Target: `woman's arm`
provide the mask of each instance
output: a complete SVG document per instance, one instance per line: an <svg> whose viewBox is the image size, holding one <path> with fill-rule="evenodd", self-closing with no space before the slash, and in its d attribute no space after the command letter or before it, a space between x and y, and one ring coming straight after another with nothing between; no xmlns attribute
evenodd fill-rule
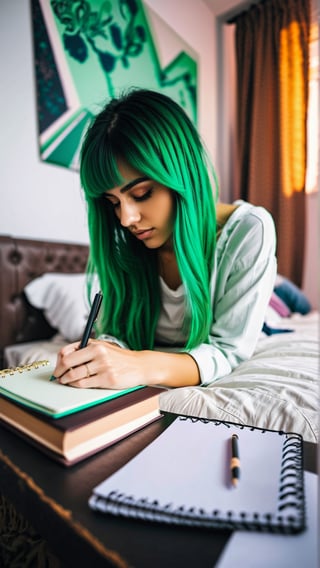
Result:
<svg viewBox="0 0 320 568"><path fill-rule="evenodd" d="M110 342L112 338L106 341L91 340L86 348L78 350L79 343L68 345L60 351L54 373L61 383L79 387L118 388L127 388L139 385L161 385L171 387L188 386L200 384L208 384L220 377L227 375L238 365L252 355L262 328L265 313L272 291L276 273L275 244L275 233L272 218L265 210L247 205L248 213L241 217L236 214L232 216L236 220L222 233L218 242L217 271L213 287L213 322L208 343L200 345L188 352L172 353L156 351L132 351Z"/></svg>
<svg viewBox="0 0 320 568"><path fill-rule="evenodd" d="M252 355L261 331L267 307L271 296L276 275L275 243L276 243L274 224L272 218L266 210L245 204L248 213L239 216L240 210L233 215L233 224L228 226L222 233L218 242L217 257L217 273L213 287L213 311L214 317L208 344L203 344L189 351L197 363L202 384L208 384L228 374L243 361L248 359Z"/></svg>
<svg viewBox="0 0 320 568"><path fill-rule="evenodd" d="M57 364L53 374L62 384L67 384L75 387L90 388L110 388L114 389L134 387L140 385L159 385L173 387L197 385L201 382L197 364L194 358L186 353L171 353L155 351L133 351L121 348L114 344L99 340L91 340L85 348L78 350L79 343L73 343L62 348L58 355Z"/></svg>

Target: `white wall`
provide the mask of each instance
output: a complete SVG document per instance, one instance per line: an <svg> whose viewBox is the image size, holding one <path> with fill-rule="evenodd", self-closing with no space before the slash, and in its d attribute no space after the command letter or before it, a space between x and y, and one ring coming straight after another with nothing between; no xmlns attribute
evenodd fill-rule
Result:
<svg viewBox="0 0 320 568"><path fill-rule="evenodd" d="M0 38L1 78L0 101L1 106L0 199L1 214L0 221L0 233L30 238L88 243L85 208L81 193L78 173L72 172L64 168L41 162L38 153L35 82L33 72L30 7L28 0L0 0ZM216 106L215 87L215 51L214 18L208 6L201 0L148 0L148 5L182 37L199 55L199 129L213 159L215 158Z"/></svg>
<svg viewBox="0 0 320 568"><path fill-rule="evenodd" d="M1 213L0 232L4 233L31 238L77 242L87 242L85 211L80 192L78 174L56 166L45 164L40 161L38 153L35 85L33 71L31 33L31 20L28 0L1 0L0 28L1 86L0 92L1 110L1 146L0 159Z"/></svg>

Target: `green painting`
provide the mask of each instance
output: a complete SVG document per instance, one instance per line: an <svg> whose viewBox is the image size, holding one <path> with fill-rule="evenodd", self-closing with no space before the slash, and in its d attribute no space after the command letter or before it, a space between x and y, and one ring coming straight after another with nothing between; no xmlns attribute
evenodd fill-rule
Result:
<svg viewBox="0 0 320 568"><path fill-rule="evenodd" d="M79 170L79 154L83 135L91 119L109 99L132 87L141 87L160 91L169 96L182 106L195 124L197 123L197 62L194 54L182 40L159 19L159 25L155 27L157 16L140 0L31 0L35 73L37 100L39 143L41 160L75 170ZM174 55L164 58L161 52L161 36L168 33L167 38L162 38L162 47L172 39L175 46Z"/></svg>

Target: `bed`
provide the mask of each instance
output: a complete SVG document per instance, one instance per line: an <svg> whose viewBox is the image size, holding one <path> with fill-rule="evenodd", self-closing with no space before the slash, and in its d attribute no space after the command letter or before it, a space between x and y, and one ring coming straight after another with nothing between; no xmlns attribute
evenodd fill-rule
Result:
<svg viewBox="0 0 320 568"><path fill-rule="evenodd" d="M83 274L85 270L88 256L88 246L68 243L51 242L17 238L6 235L0 235L0 350L1 366L20 364L18 358L23 356L27 344L35 342L40 345L44 341L49 343L57 334L57 329L48 322L44 315L44 310L36 308L28 302L25 293L26 286L41 276L51 274ZM8 346L21 347L16 360L9 354L6 358L5 351Z"/></svg>
<svg viewBox="0 0 320 568"><path fill-rule="evenodd" d="M266 428L299 432L306 441L319 442L319 378L318 311L313 311L305 315L295 313L288 317L275 317L274 311L269 315L271 324L277 328L290 331L269 336L261 332L255 352L251 359L243 363L229 375L217 381L210 387L191 387L168 390L160 395L160 408L166 411L235 422ZM80 338L88 310L84 290L84 273L88 255L88 247L84 245L31 240L2 235L0 239L0 351L2 366L13 366L44 358L54 361L58 350L64 343Z"/></svg>

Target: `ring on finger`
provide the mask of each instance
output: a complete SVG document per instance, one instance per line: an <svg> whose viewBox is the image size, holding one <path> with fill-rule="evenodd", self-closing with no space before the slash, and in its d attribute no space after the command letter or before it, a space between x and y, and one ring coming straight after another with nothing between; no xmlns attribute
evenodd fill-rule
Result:
<svg viewBox="0 0 320 568"><path fill-rule="evenodd" d="M85 378L89 378L91 375L88 365L89 364L85 364L86 371L87 373Z"/></svg>

